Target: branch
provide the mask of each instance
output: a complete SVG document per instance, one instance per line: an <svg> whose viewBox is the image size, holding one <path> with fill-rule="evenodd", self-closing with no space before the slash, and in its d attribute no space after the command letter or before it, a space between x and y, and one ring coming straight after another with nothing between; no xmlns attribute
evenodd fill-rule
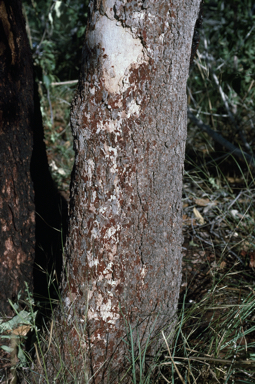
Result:
<svg viewBox="0 0 255 384"><path fill-rule="evenodd" d="M66 85L68 85L77 84L78 82L78 80L69 80L71 81L57 82L53 82L49 85L53 86ZM43 82L41 81L38 83L42 84Z"/></svg>
<svg viewBox="0 0 255 384"><path fill-rule="evenodd" d="M57 82L52 82L51 85L54 86L65 85L69 85L78 83L78 80L70 80L72 81Z"/></svg>
<svg viewBox="0 0 255 384"><path fill-rule="evenodd" d="M190 110L188 107L188 116L191 121L203 131L213 138L213 140L217 142L229 150L231 154L239 158L239 159L248 161L249 165L255 167L255 158L252 156L234 146L234 145L220 135L220 134L213 130L207 125L203 123L200 119L196 118Z"/></svg>
<svg viewBox="0 0 255 384"><path fill-rule="evenodd" d="M204 36L204 44L206 53L206 57L207 65L212 74L213 79L219 91L226 110L228 114L230 120L234 126L240 137L245 147L250 153L252 156L252 150L246 139L245 135L243 131L238 125L231 111L228 103L227 98L223 90L215 73L213 69L209 60L207 46L208 48L207 40Z"/></svg>

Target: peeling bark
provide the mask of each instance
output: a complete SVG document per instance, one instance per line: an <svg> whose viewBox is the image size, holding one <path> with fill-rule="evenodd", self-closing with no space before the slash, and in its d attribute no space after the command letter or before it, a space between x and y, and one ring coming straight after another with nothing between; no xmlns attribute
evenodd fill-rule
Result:
<svg viewBox="0 0 255 384"><path fill-rule="evenodd" d="M131 325L143 346L148 336L155 338L152 350L156 348L157 338L162 328L170 329L176 312L181 278L182 212L181 196L182 190L182 175L186 134L186 83L189 69L191 46L194 28L199 10L200 0L148 0L142 1L112 0L90 1L90 14L83 53L83 62L79 84L72 106L71 122L74 138L75 164L72 176L69 233L66 249L66 277L63 282L63 297L65 308L65 323L77 363L80 364L81 349L88 353L87 374L93 377L94 383L116 383L123 373L128 346L121 340L128 340L127 324Z"/></svg>
<svg viewBox="0 0 255 384"><path fill-rule="evenodd" d="M0 1L0 81L1 85L0 92L0 165L1 169L0 186L0 222L1 226L0 241L0 314L11 315L12 311L7 299L16 300L17 294L20 290L24 293L26 280L32 290L32 280L35 240L35 213L33 200L34 194L30 173L30 166L33 144L32 120L34 110L32 57L25 29L25 23L22 16L21 1L17 0Z"/></svg>

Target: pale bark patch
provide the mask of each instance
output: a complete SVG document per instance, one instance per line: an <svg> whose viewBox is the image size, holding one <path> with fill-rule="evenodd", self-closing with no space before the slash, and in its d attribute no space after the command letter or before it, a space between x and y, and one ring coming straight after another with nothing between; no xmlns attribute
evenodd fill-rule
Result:
<svg viewBox="0 0 255 384"><path fill-rule="evenodd" d="M92 50L99 46L100 46L104 53L102 59L102 64L103 76L106 90L111 93L119 93L123 87L122 81L126 75L125 88L130 84L126 84L128 80L127 76L131 68L132 64L141 64L148 61L148 58L144 48L139 38L134 38L131 31L127 28L123 28L121 24L114 19L108 18L110 13L106 12L108 17L99 15L99 19L96 23L94 30L89 32L87 36L88 42L87 40L88 47ZM112 1L105 1L106 5L112 3Z"/></svg>
<svg viewBox="0 0 255 384"><path fill-rule="evenodd" d="M5 250L4 255L7 255L9 253L13 253L14 251L13 243L11 239L9 237L5 242L5 246L6 252Z"/></svg>

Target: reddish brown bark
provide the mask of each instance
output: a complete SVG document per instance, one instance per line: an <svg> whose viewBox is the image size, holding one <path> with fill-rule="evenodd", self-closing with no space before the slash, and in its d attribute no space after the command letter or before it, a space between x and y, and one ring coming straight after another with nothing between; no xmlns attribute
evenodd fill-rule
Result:
<svg viewBox="0 0 255 384"><path fill-rule="evenodd" d="M0 221L1 225L0 242L0 313L11 314L11 309L8 302L8 298L15 300L20 289L24 294L25 280L29 285L32 290L32 277L35 241L35 215L33 199L34 192L30 174L30 166L33 144L32 120L34 108L33 93L33 81L32 58L25 29L25 23L22 16L21 1L17 0L0 1L0 141L0 165L1 169L0 186Z"/></svg>
<svg viewBox="0 0 255 384"><path fill-rule="evenodd" d="M152 348L154 350L162 328L169 329L174 318L178 300L181 275L181 255L182 231L181 210L182 174L186 133L186 82L188 75L192 38L200 1L180 0L135 1L95 0L90 3L90 17L86 35L82 70L78 89L73 103L71 120L76 154L71 191L70 220L69 237L66 245L67 263L67 277L64 283L63 296L65 312L62 318L67 327L68 339L64 335L65 355L69 355L68 342L71 338L72 352L80 370L87 370L88 377L92 376L95 383L115 383L124 374L125 358L129 354L127 344L121 340L129 340L127 324L131 326L143 346L148 336L155 338ZM81 356L85 350L88 355L87 361L81 366ZM137 337L134 341L137 353Z"/></svg>

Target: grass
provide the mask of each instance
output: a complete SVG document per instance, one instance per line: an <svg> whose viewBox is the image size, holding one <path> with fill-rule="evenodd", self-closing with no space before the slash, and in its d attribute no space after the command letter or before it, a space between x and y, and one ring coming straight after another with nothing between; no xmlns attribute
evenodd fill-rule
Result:
<svg viewBox="0 0 255 384"><path fill-rule="evenodd" d="M138 341L139 349L137 354L134 349L134 340L136 332L127 324L129 336L126 342L129 346L130 352L130 364L123 376L123 381L131 372L132 384L175 383L252 383L255 379L255 357L254 353L255 343L255 292L253 288L253 271L241 268L238 261L229 268L225 267L223 271L219 266L210 270L213 283L199 301L187 300L189 291L188 287L182 298L178 316L179 320L172 334L167 336L162 332L162 347L151 361L150 366L146 365L146 353L150 340L148 339L143 350ZM75 370L75 363L67 367L61 353L61 339L56 318L52 319L39 329L34 321L36 314L33 300L28 291L28 296L25 309L18 311L16 303L15 306L20 323L15 325L12 334L22 325L28 324L33 332L31 336L19 336L21 341L17 345L22 350L25 357L16 365L17 377L27 383L82 383L93 381L82 379L84 372ZM53 358L56 369L53 382L49 363ZM7 330L3 322L0 327L3 333ZM28 341L26 351L24 341L26 337ZM24 323L24 311L28 314ZM80 335L81 344L84 336Z"/></svg>
<svg viewBox="0 0 255 384"><path fill-rule="evenodd" d="M184 181L184 230L188 249L184 256L184 271L194 261L188 257L191 253L196 264L196 271L189 274L186 292L182 294L183 304L181 311L178 336L171 354L168 351L168 361L164 362L165 370L163 374L166 382L205 383L251 383L255 381L255 361L254 357L255 337L255 325L254 308L255 302L254 279L254 240L255 236L254 225L255 212L254 207L254 180L249 166L241 167L237 161L232 158L232 175L227 174L222 166L214 162L213 173L208 169L205 162L198 169L193 162L190 171L185 172ZM200 219L194 215L194 209L198 210L204 222L199 224ZM199 270L202 265L204 269L203 273ZM200 278L203 285L201 294ZM213 255L213 259L205 256ZM207 275L207 280L202 279Z"/></svg>
<svg viewBox="0 0 255 384"><path fill-rule="evenodd" d="M228 283L236 267L227 272L211 290L197 303L193 302L190 308L185 309L185 296L174 344L171 354L169 346L162 365L164 369L162 373L167 382L178 382L178 378L182 377L182 382L203 383L229 383L244 379L255 378L255 363L253 351L255 346L255 323L253 318L254 314L255 299L254 292L249 291L249 284L242 287L237 285L234 290Z"/></svg>
<svg viewBox="0 0 255 384"><path fill-rule="evenodd" d="M162 332L160 351L148 360L147 350L151 340L147 339L145 347L141 347L136 331L127 324L127 344L130 352L129 363L120 383L129 377L132 384L196 383L255 383L255 300L254 277L255 258L254 247L254 181L248 169L245 173L241 167L237 167L239 174L226 175L218 165L213 176L204 165L198 170L193 163L193 170L184 172L184 224L185 244L183 268L184 271L177 324L171 335ZM13 303L17 315L12 324L1 321L0 328L8 349L12 348L11 341L16 329L27 324L31 331L25 335L18 335L17 348L19 361L15 363L16 377L23 383L87 383L94 382L86 377L86 370L77 370L74 356L70 358L68 367L62 355L62 342L57 318L42 319L39 326L36 322L42 301L36 307L31 294L27 292L28 296L25 302ZM48 303L50 307L50 312L54 314L54 306L61 301L50 299ZM199 225L199 218L194 215L194 207L205 221ZM80 344L84 343L84 335L80 333ZM51 369L52 364L56 368L54 373ZM138 352L133 346L138 343ZM87 362L84 354L84 368ZM192 264L193 270L187 269ZM25 321L23 314L27 313Z"/></svg>
<svg viewBox="0 0 255 384"><path fill-rule="evenodd" d="M127 337L125 341L129 349L128 365L120 383L124 383L128 376L132 384L199 383L255 383L255 290L254 286L255 250L255 184L252 170L247 163L241 162L215 145L209 136L190 125L189 130L183 192L184 236L183 276L177 322L170 336L163 331L161 337L161 347L154 356L148 356L149 338L142 347L136 331L127 323ZM57 316L46 318L45 313L55 314L54 309L58 304L61 311L65 311L59 299L48 298L46 306L42 297L36 304L28 291L27 300L14 304L16 315L13 319L6 321L2 319L0 325L0 334L5 343L4 357L7 361L11 358L11 375L22 383L90 383L94 381L86 377L87 356L83 355L83 369L77 370L75 358L72 354L72 346L70 341L68 365L62 354L62 341ZM54 179L67 198L69 197L68 188L74 156L69 121L69 109L74 86L65 85L51 89L46 96L42 96L42 108L45 130L45 140L49 162ZM238 141L225 115L216 110L210 115L211 105L216 105L220 109L219 102L210 99L214 93L210 91L206 119L216 128L224 129L228 136L235 136L237 146ZM248 138L250 134L250 120L254 115L249 103L248 116L241 125ZM194 108L206 102L204 93L193 93L189 88L190 101L197 99ZM201 55L197 63L197 68L203 78L203 82L208 81L203 68L209 73L206 62L201 63ZM0 383L6 382L6 372L0 369ZM244 115L245 105L239 99L239 108ZM84 333L80 333L80 346L84 345ZM20 334L25 325L30 332ZM138 344L138 351L133 347Z"/></svg>

